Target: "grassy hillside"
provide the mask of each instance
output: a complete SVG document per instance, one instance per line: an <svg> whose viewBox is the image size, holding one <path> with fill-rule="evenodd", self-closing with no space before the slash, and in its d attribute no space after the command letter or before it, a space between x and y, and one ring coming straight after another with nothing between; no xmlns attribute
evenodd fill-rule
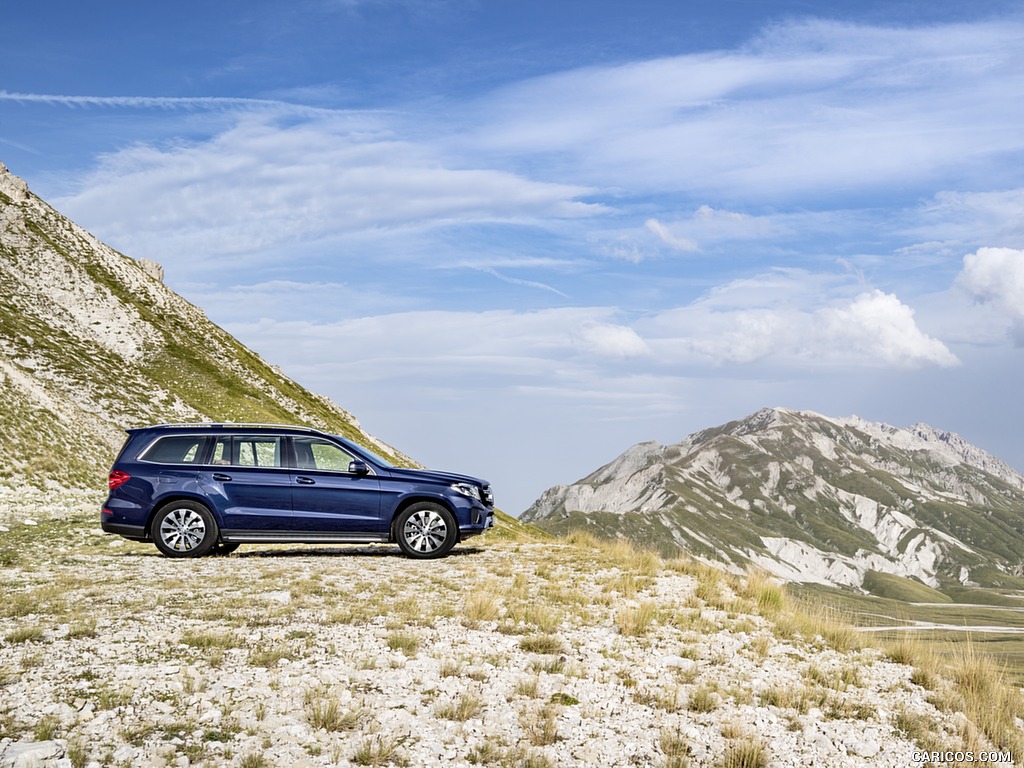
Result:
<svg viewBox="0 0 1024 768"><path fill-rule="evenodd" d="M305 424L344 435L401 464L414 464L409 458L365 433L351 414L289 379L208 319L203 312L167 288L145 266L105 246L44 203L0 165L0 449L6 458L0 469L0 483L97 488L124 438L123 428L150 423L201 420Z"/></svg>

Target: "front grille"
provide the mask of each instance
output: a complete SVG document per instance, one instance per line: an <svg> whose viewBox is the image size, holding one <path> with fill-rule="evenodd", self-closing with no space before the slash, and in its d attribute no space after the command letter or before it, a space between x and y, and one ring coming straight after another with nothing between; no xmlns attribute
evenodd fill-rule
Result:
<svg viewBox="0 0 1024 768"><path fill-rule="evenodd" d="M493 494L491 489L488 485L482 488L482 499L484 503L488 506L493 506L494 502Z"/></svg>

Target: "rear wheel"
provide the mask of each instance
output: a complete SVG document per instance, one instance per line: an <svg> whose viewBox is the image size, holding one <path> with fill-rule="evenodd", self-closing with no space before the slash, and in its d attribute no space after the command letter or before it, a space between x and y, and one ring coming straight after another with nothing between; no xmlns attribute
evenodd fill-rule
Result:
<svg viewBox="0 0 1024 768"><path fill-rule="evenodd" d="M453 516L445 507L429 502L420 502L410 506L399 515L395 523L395 538L401 550L409 557L421 559L438 558L446 556L454 546L457 536L457 528Z"/></svg>
<svg viewBox="0 0 1024 768"><path fill-rule="evenodd" d="M155 545L164 555L175 558L200 557L209 553L216 543L218 536L217 525L209 509L198 502L184 500L172 502L159 510L152 522L152 534Z"/></svg>

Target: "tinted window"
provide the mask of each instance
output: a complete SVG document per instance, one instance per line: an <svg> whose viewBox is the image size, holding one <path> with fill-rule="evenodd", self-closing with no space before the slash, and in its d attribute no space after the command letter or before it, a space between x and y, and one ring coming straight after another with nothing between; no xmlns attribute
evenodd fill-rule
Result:
<svg viewBox="0 0 1024 768"><path fill-rule="evenodd" d="M226 436L217 438L212 463L222 465L259 467L282 467L282 455L281 448L282 438L269 436Z"/></svg>
<svg viewBox="0 0 1024 768"><path fill-rule="evenodd" d="M347 472L350 462L355 458L334 443L315 438L295 437L293 443L296 455L297 467L301 469L312 469Z"/></svg>
<svg viewBox="0 0 1024 768"><path fill-rule="evenodd" d="M146 461L165 463L196 463L202 458L202 449L206 437L198 435L163 436L150 446L140 458Z"/></svg>

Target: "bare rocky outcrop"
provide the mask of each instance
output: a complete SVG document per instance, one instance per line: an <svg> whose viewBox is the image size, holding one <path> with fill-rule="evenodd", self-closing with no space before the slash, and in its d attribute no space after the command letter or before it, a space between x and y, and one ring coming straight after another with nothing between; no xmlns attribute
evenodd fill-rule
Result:
<svg viewBox="0 0 1024 768"><path fill-rule="evenodd" d="M139 258L138 262L142 269L154 279L158 282L163 283L164 277L164 270L162 265L153 260L145 258Z"/></svg>

